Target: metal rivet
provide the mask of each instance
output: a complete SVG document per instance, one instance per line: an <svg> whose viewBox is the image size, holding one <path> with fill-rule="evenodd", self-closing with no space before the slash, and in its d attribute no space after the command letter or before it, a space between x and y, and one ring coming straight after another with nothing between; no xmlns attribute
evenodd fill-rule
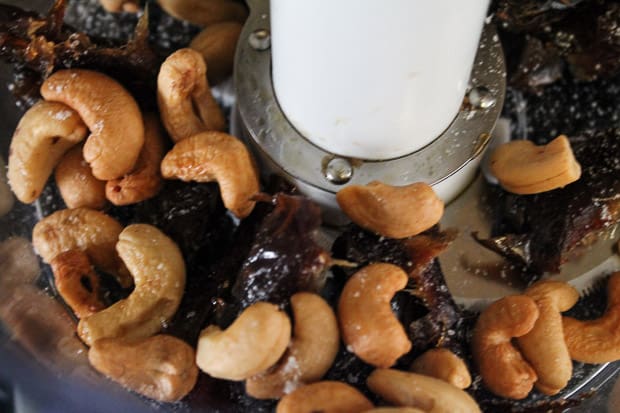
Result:
<svg viewBox="0 0 620 413"><path fill-rule="evenodd" d="M330 182L337 185L341 185L346 183L352 178L353 174L353 169L349 161L343 158L334 158L329 161L325 167L324 172L325 178Z"/></svg>
<svg viewBox="0 0 620 413"><path fill-rule="evenodd" d="M270 34L269 30L265 29L257 29L249 35L249 43L252 48L259 51L263 51L270 48Z"/></svg>
<svg viewBox="0 0 620 413"><path fill-rule="evenodd" d="M482 86L479 86L472 89L468 94L468 98L470 103L474 108L481 109L487 109L495 105L496 99L490 91L486 87Z"/></svg>

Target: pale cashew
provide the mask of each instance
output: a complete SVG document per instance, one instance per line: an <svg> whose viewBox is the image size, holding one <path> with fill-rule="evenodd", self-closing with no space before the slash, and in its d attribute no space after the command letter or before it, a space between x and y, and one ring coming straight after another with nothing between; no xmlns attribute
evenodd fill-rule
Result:
<svg viewBox="0 0 620 413"><path fill-rule="evenodd" d="M138 12L139 8L139 0L100 0L100 3L105 10L109 12L127 12L134 13Z"/></svg>
<svg viewBox="0 0 620 413"><path fill-rule="evenodd" d="M169 56L161 66L158 77L157 86L158 105L163 123L173 141L177 142L204 131L224 131L226 126L224 115L211 93L206 76L207 67L201 54L194 50L188 48L177 51Z"/></svg>
<svg viewBox="0 0 620 413"><path fill-rule="evenodd" d="M490 169L504 189L510 192L518 194L535 194L563 187L579 179L581 172L581 168L572 151L569 140L563 134L546 145L537 146L530 140L516 140L504 144L495 149L490 159Z"/></svg>
<svg viewBox="0 0 620 413"><path fill-rule="evenodd" d="M605 314L598 319L582 321L569 317L563 317L564 335L571 359L586 363L605 363L620 360L620 272L613 273L608 281L607 292L608 301Z"/></svg>
<svg viewBox="0 0 620 413"><path fill-rule="evenodd" d="M10 187L8 183L5 164L3 159L0 155L0 217L6 215L12 208L14 204L14 198L11 191Z"/></svg>
<svg viewBox="0 0 620 413"><path fill-rule="evenodd" d="M199 52L203 57L206 63L208 69L207 76L210 83L217 83L223 80L232 74L237 41L238 40L243 26L237 22L223 22L208 26L197 35L191 42L189 46L190 48Z"/></svg>
<svg viewBox="0 0 620 413"><path fill-rule="evenodd" d="M304 386L285 396L281 399L276 408L276 413L312 413L316 412L333 413L342 413L359 412L374 408L373 404L361 393L353 387L344 383L333 381L323 381Z"/></svg>
<svg viewBox="0 0 620 413"><path fill-rule="evenodd" d="M31 203L38 198L54 168L66 151L81 141L86 137L88 130L78 114L66 105L59 103L40 101L27 111L21 119L12 138L8 163L8 178L10 186L18 199L25 203Z"/></svg>
<svg viewBox="0 0 620 413"><path fill-rule="evenodd" d="M403 238L416 235L430 228L439 222L443 214L444 208L443 201L438 197L430 186L424 183L414 183L406 186L398 187L385 184L374 180L365 186L357 185L351 185L339 191L336 195L337 202L343 211L353 222L362 227L387 237L394 238Z"/></svg>
<svg viewBox="0 0 620 413"><path fill-rule="evenodd" d="M102 311L80 320L78 327L78 334L86 344L90 345L101 338L120 338L135 339L147 337L156 333L172 318L180 303L185 285L185 265L180 251L176 244L155 227L145 224L135 224L127 227L121 232L116 248L121 258L134 278L135 288L128 298L121 300Z"/></svg>
<svg viewBox="0 0 620 413"><path fill-rule="evenodd" d="M99 180L92 175L92 171L90 167L83 157L81 146L76 146L67 152L62 158L58 164L55 171L55 180L63 200L68 208L72 208L85 207L95 209L102 209L107 203L105 192L105 182Z"/></svg>
<svg viewBox="0 0 620 413"><path fill-rule="evenodd" d="M197 348L196 363L201 370L213 377L229 380L244 380L266 370L277 362L285 351L290 341L291 325L288 316L275 305L264 302L258 302L245 309L232 325L223 331L219 327L212 325L204 329L200 335Z"/></svg>
<svg viewBox="0 0 620 413"><path fill-rule="evenodd" d="M247 16L247 9L241 4L237 2L228 0L158 0L159 6L169 14L178 19L185 20L193 24L200 26L206 26L215 23L225 21L236 21L243 23Z"/></svg>
<svg viewBox="0 0 620 413"><path fill-rule="evenodd" d="M247 148L236 137L220 132L204 132L177 143L172 150L167 153L161 164L161 171L164 178L174 178L186 181L206 182L217 181L224 204L233 214L240 218L248 217L255 204L253 197L260 191L258 175L254 162Z"/></svg>
<svg viewBox="0 0 620 413"><path fill-rule="evenodd" d="M369 265L356 272L347 282L340 296L338 306L338 312L343 339L352 352L366 362L378 367L390 367L403 355L411 349L412 345L402 325L392 312L390 302L394 294L406 286L408 278L405 272L395 265L384 263Z"/></svg>
<svg viewBox="0 0 620 413"><path fill-rule="evenodd" d="M472 352L474 359L478 366L483 382L490 391L499 396L514 399L522 399L528 395L537 379L536 371L526 362L521 354L511 343L512 337L520 337L531 331L539 315L539 311L536 304L530 297L519 295L505 297L495 302L483 311L478 320L475 327L472 340Z"/></svg>
<svg viewBox="0 0 620 413"><path fill-rule="evenodd" d="M46 100L62 102L77 111L91 132L84 146L83 152L84 158L90 165L94 176L101 180L109 180L118 178L130 172L134 166L144 142L144 132L141 112L134 98L115 80L101 73L80 69L60 70L45 80L41 88L41 94Z"/></svg>
<svg viewBox="0 0 620 413"><path fill-rule="evenodd" d="M578 300L579 296L577 291L567 283L555 281L545 280L537 283L528 288L524 293L535 301L539 310L539 316L531 331L517 340L521 352L537 373L538 379L535 385L538 390L547 395L554 395L564 388L572 376L572 361L564 337L561 312L569 310Z"/></svg>
<svg viewBox="0 0 620 413"><path fill-rule="evenodd" d="M162 187L162 180L159 168L165 152L164 145L164 140L158 119L152 115L146 115L144 118L144 131L145 141L133 171L122 178L109 181L105 184L105 195L109 201L116 205L127 205L137 203L148 199L156 195Z"/></svg>
<svg viewBox="0 0 620 413"><path fill-rule="evenodd" d="M468 368L464 361L450 350L443 348L439 348L426 351L414 361L410 368L412 372L437 378L451 384L460 389L464 389L470 386L472 381Z"/></svg>
<svg viewBox="0 0 620 413"><path fill-rule="evenodd" d="M198 369L195 364L195 353L193 348L180 339L164 334L154 336L138 341L129 341L117 339L102 339L94 342L88 353L89 361L94 368L111 379L132 390L153 399L169 402L180 400L192 390L196 383L198 375Z"/></svg>
<svg viewBox="0 0 620 413"><path fill-rule="evenodd" d="M407 406L417 408L429 413L461 413L480 412L480 408L472 397L462 390L442 380L431 377L413 373L389 369L377 369L367 378L367 384L371 391L377 394L387 401L398 406Z"/></svg>
<svg viewBox="0 0 620 413"><path fill-rule="evenodd" d="M274 369L250 378L246 382L246 391L248 395L259 399L272 398L277 399L301 385L320 380L332 365L338 352L340 343L338 325L335 315L329 304L316 294L302 292L291 296L291 305L294 316L294 334L287 351Z"/></svg>

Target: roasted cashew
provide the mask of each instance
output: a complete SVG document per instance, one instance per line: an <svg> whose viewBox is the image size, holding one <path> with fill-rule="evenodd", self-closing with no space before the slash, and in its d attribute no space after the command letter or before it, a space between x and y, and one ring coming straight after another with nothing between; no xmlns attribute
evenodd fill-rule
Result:
<svg viewBox="0 0 620 413"><path fill-rule="evenodd" d="M504 144L495 149L490 159L490 169L504 189L510 192L518 194L535 194L563 187L579 179L581 172L581 168L572 151L569 140L563 134L546 145L537 146L530 140L516 140Z"/></svg>
<svg viewBox="0 0 620 413"><path fill-rule="evenodd" d="M115 80L101 73L80 69L60 70L45 80L41 88L41 94L46 100L61 102L76 110L91 132L84 146L83 152L84 158L90 165L94 176L101 180L109 180L121 177L133 169L144 142L144 132L141 112L134 98Z"/></svg>
<svg viewBox="0 0 620 413"><path fill-rule="evenodd" d="M563 317L564 336L572 359L583 363L605 363L620 360L620 272L614 272L608 281L607 292L608 301L605 314L598 319L582 321L569 317Z"/></svg>
<svg viewBox="0 0 620 413"><path fill-rule="evenodd" d="M238 40L243 26L237 22L232 22L228 21L210 25L200 32L191 42L189 46L190 48L199 52L203 57L206 63L208 69L207 76L210 82L214 84L223 80L232 74L237 41Z"/></svg>
<svg viewBox="0 0 620 413"><path fill-rule="evenodd" d="M8 164L8 179L11 187L16 196L21 202L30 203L38 198L54 168L66 151L84 139L88 132L86 126L78 114L66 105L59 103L40 101L28 110L20 120L11 142Z"/></svg>
<svg viewBox="0 0 620 413"><path fill-rule="evenodd" d="M161 171L164 178L174 178L186 181L206 182L217 181L224 204L233 214L240 218L248 217L255 204L253 196L259 192L259 184L258 173L248 149L236 138L225 133L213 132L204 132L179 142L166 155L161 164Z"/></svg>
<svg viewBox="0 0 620 413"><path fill-rule="evenodd" d="M388 185L374 180L365 186L357 185L350 185L339 191L336 195L337 202L343 211L353 222L362 227L387 237L394 238L404 238L416 235L430 228L439 222L443 214L444 208L443 201L438 197L430 186L424 183L416 183L400 187Z"/></svg>
<svg viewBox="0 0 620 413"><path fill-rule="evenodd" d="M493 303L481 313L474 329L472 343L472 352L474 360L477 364L483 381L487 388L495 394L506 398L517 399L525 398L530 392L537 377L536 372L524 359L520 352L512 345L511 338L520 337L531 331L539 315L539 311L535 302L529 297L522 295L505 297Z"/></svg>
<svg viewBox="0 0 620 413"><path fill-rule="evenodd" d="M475 400L468 394L462 390L442 380L431 377L413 373L389 369L377 369L367 378L367 384L371 391L377 394L387 401L398 406L407 406L417 408L429 413L458 413L481 412Z"/></svg>
<svg viewBox="0 0 620 413"><path fill-rule="evenodd" d="M62 158L58 164L55 171L55 180L63 200L68 208L72 208L85 207L95 209L102 209L107 203L105 192L105 182L99 180L92 175L92 171L90 167L83 157L81 146L76 146L68 151Z"/></svg>
<svg viewBox="0 0 620 413"><path fill-rule="evenodd" d="M165 152L164 145L164 140L158 119L152 115L144 115L144 133L145 141L133 171L122 178L109 181L105 184L105 195L109 201L116 205L127 205L137 203L148 199L156 195L162 187L162 178L160 172L160 164Z"/></svg>
<svg viewBox="0 0 620 413"><path fill-rule="evenodd" d="M118 338L137 339L150 336L160 331L163 325L171 319L180 304L185 285L185 265L180 251L175 243L155 227L145 224L136 224L126 227L119 236L116 248L119 255L134 278L135 288L128 298L121 300L102 311L80 320L78 327L78 334L86 344L90 345L102 338Z"/></svg>
<svg viewBox="0 0 620 413"><path fill-rule="evenodd" d="M524 293L535 301L539 310L539 316L531 331L517 339L519 347L525 359L529 362L536 372L538 379L535 385L538 390L547 395L554 395L564 388L572 376L572 361L564 337L561 312L569 310L578 300L579 296L577 291L567 283L555 281L545 280L537 283L528 288Z"/></svg>
<svg viewBox="0 0 620 413"><path fill-rule="evenodd" d="M105 10L109 12L127 12L134 13L138 12L139 8L139 0L100 0L100 3Z"/></svg>
<svg viewBox="0 0 620 413"><path fill-rule="evenodd" d="M204 131L224 131L226 127L226 121L220 108L211 93L206 75L207 67L201 54L194 50L187 48L178 50L169 56L161 66L158 77L157 86L158 105L163 123L173 141L177 142Z"/></svg>
<svg viewBox="0 0 620 413"><path fill-rule="evenodd" d="M196 383L198 375L198 369L195 364L195 353L193 348L180 339L167 335L160 334L138 341L127 341L119 339L101 339L94 342L88 353L89 361L94 368L111 379L132 390L153 399L169 402L180 400L192 390Z"/></svg>
<svg viewBox="0 0 620 413"><path fill-rule="evenodd" d="M291 325L288 316L275 305L264 302L257 302L244 310L238 318L224 331L214 325L205 328L200 335L197 348L196 363L201 370L213 377L229 380L244 380L266 370L277 362L285 351L290 341Z"/></svg>
<svg viewBox="0 0 620 413"><path fill-rule="evenodd" d="M338 307L338 312L343 339L352 352L366 362L378 367L391 367L399 357L407 353L411 349L412 345L402 325L392 312L390 302L394 294L406 286L408 278L405 272L395 265L384 263L369 265L356 272L347 282L340 296Z"/></svg>
<svg viewBox="0 0 620 413"><path fill-rule="evenodd" d="M450 350L443 348L438 348L426 351L414 361L410 368L412 372L433 377L444 381L451 384L460 389L464 389L470 386L472 381L468 368L464 361Z"/></svg>
<svg viewBox="0 0 620 413"><path fill-rule="evenodd" d="M359 412L374 408L373 404L361 393L353 387L342 382L330 381L323 381L304 386L283 397L278 404L276 408L276 413L312 413L316 412L333 413L340 413Z"/></svg>
<svg viewBox="0 0 620 413"><path fill-rule="evenodd" d="M225 21L236 21L243 23L247 17L247 9L241 4L237 2L228 0L158 0L159 6L169 14L178 19L185 20L193 24L200 26L206 26L215 23Z"/></svg>
<svg viewBox="0 0 620 413"><path fill-rule="evenodd" d="M291 296L291 305L294 316L294 334L287 351L274 369L250 378L246 382L246 391L248 395L259 399L272 398L277 399L290 392L300 385L320 380L332 365L338 352L340 341L337 321L334 313L330 306L320 296L310 293L302 292Z"/></svg>

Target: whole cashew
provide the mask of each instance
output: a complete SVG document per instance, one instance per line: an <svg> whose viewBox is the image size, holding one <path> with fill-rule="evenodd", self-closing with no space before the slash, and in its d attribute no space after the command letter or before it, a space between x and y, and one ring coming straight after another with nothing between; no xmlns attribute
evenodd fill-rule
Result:
<svg viewBox="0 0 620 413"><path fill-rule="evenodd" d="M244 144L233 136L220 132L204 132L177 143L172 150L167 153L161 164L161 171L164 178L174 178L186 181L206 182L217 181L224 204L233 214L240 218L248 217L255 204L252 197L260 191L258 174L251 156Z"/></svg>
<svg viewBox="0 0 620 413"><path fill-rule="evenodd" d="M225 21L237 21L242 24L247 16L247 9L241 4L237 2L228 0L157 0L162 9L177 19L185 20L193 24L200 26L206 26L215 23Z"/></svg>
<svg viewBox="0 0 620 413"><path fill-rule="evenodd" d="M523 358L521 354L511 343L512 337L520 337L531 331L539 315L539 311L535 302L529 297L521 295L505 297L495 302L483 311L478 320L475 327L472 340L472 352L474 360L477 364L484 383L489 390L495 394L506 398L517 399L525 398L530 392L537 377L536 372Z"/></svg>
<svg viewBox="0 0 620 413"><path fill-rule="evenodd" d="M581 321L570 317L563 317L564 335L571 359L586 363L605 363L620 360L620 272L613 273L608 281L607 292L608 300L606 312L602 317L594 320Z"/></svg>
<svg viewBox="0 0 620 413"><path fill-rule="evenodd" d="M198 375L198 369L195 364L195 353L192 347L181 340L171 336L162 334L153 336L139 341L129 341L118 339L101 339L94 342L88 353L88 357L91 364L95 369L113 380L130 389L153 399L169 402L180 400L192 390L196 383Z"/></svg>
<svg viewBox="0 0 620 413"><path fill-rule="evenodd" d="M119 301L102 311L80 320L77 333L88 346L102 338L120 338L135 339L147 337L160 331L162 325L170 320L179 306L185 286L185 265L180 251L175 243L155 227L145 224L136 224L126 227L119 236L116 248L119 255L134 278L135 288L128 298Z"/></svg>
<svg viewBox="0 0 620 413"><path fill-rule="evenodd" d="M433 377L444 381L451 384L460 389L464 389L470 386L472 381L468 368L464 361L459 357L449 350L444 348L430 349L424 353L415 360L411 366L410 370L416 373Z"/></svg>
<svg viewBox="0 0 620 413"><path fill-rule="evenodd" d="M539 316L531 331L517 339L521 352L525 358L532 366L536 372L538 379L535 385L538 390L547 395L554 395L564 388L572 376L572 361L564 337L561 312L569 310L578 300L579 296L577 291L567 283L555 281L545 280L537 283L528 288L524 293L535 301L539 310Z"/></svg>
<svg viewBox="0 0 620 413"><path fill-rule="evenodd" d="M138 12L139 8L139 0L100 0L101 5L106 11L111 12L129 12L134 13Z"/></svg>
<svg viewBox="0 0 620 413"><path fill-rule="evenodd" d="M406 286L408 278L405 272L395 265L384 263L369 265L356 272L347 282L340 296L338 307L338 312L343 339L352 352L367 363L380 367L391 367L399 357L407 353L411 349L412 345L402 325L392 312L390 302L395 293Z"/></svg>
<svg viewBox="0 0 620 413"><path fill-rule="evenodd" d="M353 387L342 382L330 381L323 381L304 386L299 388L281 399L276 408L276 413L311 413L315 412L336 413L361 412L373 408L373 404L361 393Z"/></svg>
<svg viewBox="0 0 620 413"><path fill-rule="evenodd" d="M197 348L196 363L201 370L213 377L229 380L244 380L266 370L277 362L285 351L290 341L291 325L288 316L275 305L264 302L258 302L244 310L228 329L222 331L219 327L212 325L204 329L200 335Z"/></svg>
<svg viewBox="0 0 620 413"><path fill-rule="evenodd" d="M28 110L21 119L12 138L8 163L8 179L12 190L21 202L30 203L38 198L54 168L66 151L84 139L89 131L78 114L66 105L59 103L40 101Z"/></svg>
<svg viewBox="0 0 620 413"><path fill-rule="evenodd" d="M429 413L461 413L480 412L480 408L472 397L462 390L442 380L418 374L390 369L377 369L367 378L367 384L370 389L387 401L398 406L407 406L417 408Z"/></svg>
<svg viewBox="0 0 620 413"><path fill-rule="evenodd" d="M332 365L336 357L340 343L338 324L334 313L330 306L320 296L310 293L302 292L291 296L291 305L295 320L294 327L294 334L287 351L275 368L265 373L249 378L246 382L246 391L248 395L260 399L271 398L278 399L298 386L320 380Z"/></svg>
<svg viewBox="0 0 620 413"><path fill-rule="evenodd" d="M76 146L68 151L62 158L58 164L55 171L55 180L63 200L68 208L74 208L85 207L95 209L102 209L107 203L105 195L105 182L99 180L92 175L92 171L90 167L83 157L81 146Z"/></svg>
<svg viewBox="0 0 620 413"><path fill-rule="evenodd" d="M443 214L444 208L443 201L438 197L430 186L424 183L416 183L400 187L388 185L374 181L364 186L356 185L350 185L339 191L336 195L337 202L343 211L353 222L362 227L387 237L394 238L404 238L416 235L430 228L439 222Z"/></svg>
<svg viewBox="0 0 620 413"><path fill-rule="evenodd" d="M144 132L141 112L134 98L117 82L104 74L88 70L79 69L60 70L45 80L41 87L41 94L46 100L61 102L76 110L91 132L84 146L83 152L84 158L90 165L94 176L101 180L109 180L118 178L130 172L134 166L144 142Z"/></svg>
<svg viewBox="0 0 620 413"><path fill-rule="evenodd" d="M207 67L201 54L194 50L187 48L176 51L165 60L160 69L157 82L158 105L163 123L173 141L177 142L204 131L225 131L226 123L223 113L212 95L208 84L206 75Z"/></svg>
<svg viewBox="0 0 620 413"><path fill-rule="evenodd" d="M190 48L199 52L203 57L208 68L207 76L210 83L217 83L225 79L232 73L237 42L243 26L240 23L228 21L214 24L208 26L199 33L191 42L189 46Z"/></svg>

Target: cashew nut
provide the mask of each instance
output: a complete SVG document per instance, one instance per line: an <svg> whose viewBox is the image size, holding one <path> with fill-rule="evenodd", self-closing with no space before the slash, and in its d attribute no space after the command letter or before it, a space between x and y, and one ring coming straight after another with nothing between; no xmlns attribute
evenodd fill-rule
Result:
<svg viewBox="0 0 620 413"><path fill-rule="evenodd" d="M198 375L198 369L195 364L195 353L193 348L180 339L164 334L153 336L142 340L133 342L117 339L102 339L94 342L88 353L89 361L94 368L111 379L130 389L153 399L169 402L180 400L192 390L196 383Z"/></svg>
<svg viewBox="0 0 620 413"><path fill-rule="evenodd" d="M522 399L528 395L537 379L536 371L523 359L521 354L511 343L512 337L520 337L531 331L539 315L539 311L535 302L529 297L521 295L505 297L495 302L483 311L477 322L473 333L472 344L472 352L474 360L477 364L484 383L489 390L495 394L504 397L514 399Z"/></svg>
<svg viewBox="0 0 620 413"><path fill-rule="evenodd" d="M164 178L175 178L187 181L206 182L217 181L219 185L221 196L226 207L239 218L243 218L249 215L255 204L252 197L259 192L259 179L252 157L243 143L233 136L220 132L204 132L177 143L172 150L167 153L161 164L161 171Z"/></svg>
<svg viewBox="0 0 620 413"><path fill-rule="evenodd" d="M30 203L38 198L54 168L66 151L81 141L86 137L88 130L78 114L66 105L59 103L40 101L27 111L21 119L12 138L8 163L8 179L11 187L16 196L21 202Z"/></svg>
<svg viewBox="0 0 620 413"><path fill-rule="evenodd" d="M236 46L238 40L243 26L237 22L223 22L208 26L197 35L191 42L189 46L190 48L199 52L203 57L208 68L207 76L210 83L218 83L231 75L233 68Z"/></svg>
<svg viewBox="0 0 620 413"><path fill-rule="evenodd" d="M315 294L302 292L291 296L291 305L295 320L294 327L294 335L285 354L275 368L265 373L249 378L246 382L246 391L250 396L261 399L270 398L277 399L301 385L320 380L332 365L338 352L340 341L337 320L331 307L319 296Z"/></svg>
<svg viewBox="0 0 620 413"><path fill-rule="evenodd" d="M120 233L116 247L119 255L134 278L135 288L128 298L121 300L102 311L80 320L78 327L78 334L86 344L90 345L101 338L120 338L135 339L147 337L158 332L164 323L170 320L179 306L185 285L185 265L180 251L175 243L155 227L145 224L135 224L127 227Z"/></svg>
<svg viewBox="0 0 620 413"><path fill-rule="evenodd" d="M90 165L94 176L101 180L109 180L118 178L130 172L134 166L144 142L144 132L141 112L134 98L117 82L104 74L88 70L79 69L60 70L45 80L41 88L41 94L46 100L62 102L77 111L91 132L84 146L83 152L84 158Z"/></svg>
<svg viewBox="0 0 620 413"><path fill-rule="evenodd" d="M426 351L414 361L410 369L412 372L437 378L451 384L460 389L465 389L471 385L471 376L465 362L459 357L448 349L442 348L437 348Z"/></svg>
<svg viewBox="0 0 620 413"><path fill-rule="evenodd" d="M177 19L185 20L193 24L200 26L206 26L215 23L225 21L236 21L243 23L247 16L247 10L243 5L237 2L228 0L157 0L162 9Z"/></svg>
<svg viewBox="0 0 620 413"><path fill-rule="evenodd" d="M164 155L164 141L158 119L152 115L146 115L144 118L144 133L145 141L133 171L122 178L109 181L105 184L105 195L109 201L116 205L127 205L137 203L148 199L156 195L162 187L162 178L159 170L161 161Z"/></svg>
<svg viewBox="0 0 620 413"><path fill-rule="evenodd" d="M224 115L211 93L206 75L207 67L201 54L194 50L188 48L177 51L169 56L161 66L158 77L157 84L158 105L163 123L173 141L177 142L204 131L224 131L226 126Z"/></svg>
<svg viewBox="0 0 620 413"><path fill-rule="evenodd" d="M528 140L516 140L504 144L495 149L490 159L490 169L505 190L518 194L535 194L563 187L579 179L581 172L581 168L574 156L567 136L561 135L546 145L538 146Z"/></svg>
<svg viewBox="0 0 620 413"><path fill-rule="evenodd" d="M613 273L608 281L607 292L608 299L606 313L598 319L582 321L569 317L563 317L564 335L571 359L586 363L605 363L620 360L620 272Z"/></svg>
<svg viewBox="0 0 620 413"><path fill-rule="evenodd" d="M219 327L212 325L204 329L200 335L197 348L196 363L201 370L213 377L230 380L244 380L266 370L277 362L285 351L290 341L291 325L288 316L275 305L264 302L257 302L243 311L230 327L223 331Z"/></svg>
<svg viewBox="0 0 620 413"><path fill-rule="evenodd" d="M281 399L276 408L276 413L312 413L316 412L335 413L343 413L364 411L373 408L373 404L361 393L353 387L342 382L330 381L323 381L304 386L285 396Z"/></svg>
<svg viewBox="0 0 620 413"><path fill-rule="evenodd" d="M572 376L572 361L564 337L561 312L569 310L578 300L579 296L577 291L567 283L555 281L545 280L537 283L528 288L524 293L535 301L539 310L539 316L531 331L517 339L521 352L525 358L529 362L536 372L538 379L535 385L538 390L547 395L554 395L564 388Z"/></svg>
<svg viewBox="0 0 620 413"><path fill-rule="evenodd" d="M138 12L139 8L139 0L100 0L100 3L105 10L109 12L127 12L134 13Z"/></svg>
<svg viewBox="0 0 620 413"><path fill-rule="evenodd" d="M367 380L367 384L370 389L387 401L398 406L406 406L418 408L429 413L459 413L480 412L480 408L472 397L462 390L442 380L418 374L390 369L377 369L371 373Z"/></svg>
<svg viewBox="0 0 620 413"><path fill-rule="evenodd" d="M399 357L407 353L411 349L412 345L402 325L392 312L390 302L396 292L402 289L406 286L408 278L405 272L395 265L384 263L369 265L356 272L346 283L339 299L338 312L343 339L352 352L366 362L378 367L391 367Z"/></svg>
<svg viewBox="0 0 620 413"><path fill-rule="evenodd" d="M416 235L430 228L439 222L443 214L444 208L443 201L438 197L430 186L424 183L415 183L405 186L399 187L387 185L374 180L365 186L353 185L346 187L338 192L336 196L337 201L342 210L353 222L362 227L387 237L394 238L403 238Z"/></svg>
<svg viewBox="0 0 620 413"><path fill-rule="evenodd" d="M105 188L106 183L95 178L90 167L83 158L82 150L82 146L76 146L67 152L62 158L58 164L55 171L55 180L61 195L67 207L72 208L85 207L95 209L101 209L106 205Z"/></svg>

